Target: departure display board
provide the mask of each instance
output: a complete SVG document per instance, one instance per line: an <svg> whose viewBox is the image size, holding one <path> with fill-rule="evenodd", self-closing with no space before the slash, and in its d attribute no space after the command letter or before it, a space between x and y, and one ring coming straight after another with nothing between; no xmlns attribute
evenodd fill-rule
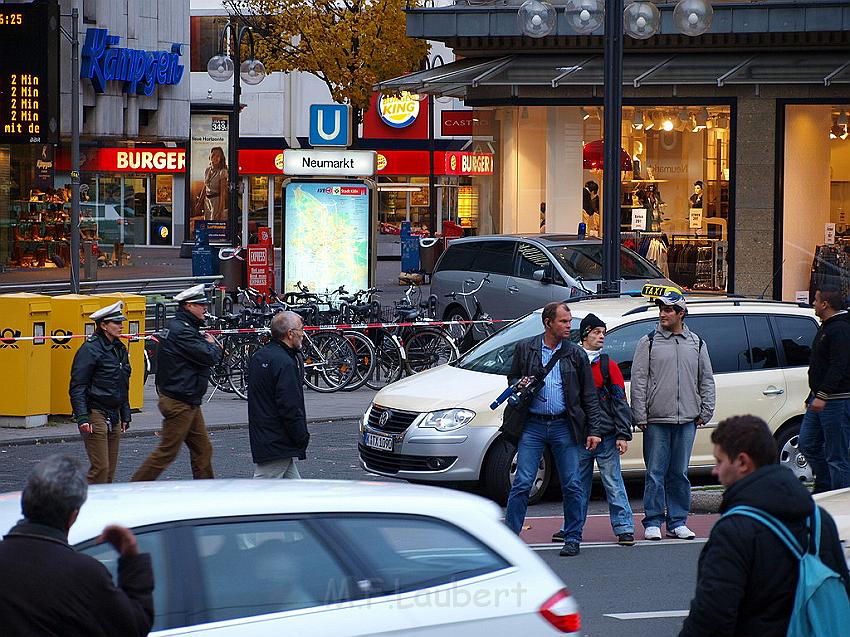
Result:
<svg viewBox="0 0 850 637"><path fill-rule="evenodd" d="M59 135L58 109L59 105L59 88L58 5L40 1L29 4L0 4L0 144L31 144L58 143Z"/></svg>

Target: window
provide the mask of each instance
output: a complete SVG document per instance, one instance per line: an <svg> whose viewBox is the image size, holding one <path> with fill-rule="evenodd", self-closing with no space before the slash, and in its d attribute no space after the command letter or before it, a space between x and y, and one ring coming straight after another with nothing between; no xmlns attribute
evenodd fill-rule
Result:
<svg viewBox="0 0 850 637"><path fill-rule="evenodd" d="M155 586L153 596L155 615L152 631L178 627L183 625L183 611L174 607L175 600L171 587L172 577L169 572L169 565L173 563L166 554L164 531L153 531L149 532L136 532L137 541L140 552L147 553L151 555ZM81 548L80 552L95 558L103 564L109 571L116 585L118 581L118 563L119 555L110 544L99 544Z"/></svg>
<svg viewBox="0 0 850 637"><path fill-rule="evenodd" d="M207 72L208 60L219 53L219 44L221 31L228 20L227 16L190 16L190 71L195 72Z"/></svg>
<svg viewBox="0 0 850 637"><path fill-rule="evenodd" d="M779 367L777 352L767 315L748 315L745 320L750 349L750 362L752 369L771 369Z"/></svg>
<svg viewBox="0 0 850 637"><path fill-rule="evenodd" d="M355 595L347 574L335 559L302 522L295 520L282 520L215 524L196 527L194 531L206 600L206 614L194 621L216 621L317 606L350 599Z"/></svg>
<svg viewBox="0 0 850 637"><path fill-rule="evenodd" d="M542 250L530 244L519 242L517 251L518 253L517 260L518 262L517 275L522 278L527 279L533 279L533 273L538 270L544 269L551 264L550 260Z"/></svg>
<svg viewBox="0 0 850 637"><path fill-rule="evenodd" d="M446 271L450 270L461 271L467 271L471 269L473 261L481 246L481 242L470 242L466 243L452 243L440 259L435 271Z"/></svg>
<svg viewBox="0 0 850 637"><path fill-rule="evenodd" d="M743 316L713 315L687 317L686 321L687 327L701 337L708 348L714 374L742 371L750 369L750 356Z"/></svg>
<svg viewBox="0 0 850 637"><path fill-rule="evenodd" d="M569 275L575 278L585 280L602 280L603 276L602 267L602 244L591 243L591 244L555 246L548 249L556 257ZM621 251L621 276L625 279L636 279L659 278L664 277L655 267L635 252L623 247Z"/></svg>
<svg viewBox="0 0 850 637"><path fill-rule="evenodd" d="M615 328L605 335L604 352L608 354L610 358L618 364L625 380L629 380L633 360L638 341L644 336L654 330L657 320L647 320Z"/></svg>
<svg viewBox="0 0 850 637"><path fill-rule="evenodd" d="M334 524L359 548L360 554L380 579L381 593L396 593L454 582L507 568L511 565L497 554L462 530L444 521L419 517L365 515L361 517L334 519Z"/></svg>
<svg viewBox="0 0 850 637"><path fill-rule="evenodd" d="M513 272L513 258L515 241L482 241L480 252L478 252L471 267L472 271L501 275L511 275Z"/></svg>
<svg viewBox="0 0 850 637"><path fill-rule="evenodd" d="M811 353L811 347L818 329L818 324L813 320L805 317L777 316L774 319L774 324L782 345L786 367L808 366Z"/></svg>

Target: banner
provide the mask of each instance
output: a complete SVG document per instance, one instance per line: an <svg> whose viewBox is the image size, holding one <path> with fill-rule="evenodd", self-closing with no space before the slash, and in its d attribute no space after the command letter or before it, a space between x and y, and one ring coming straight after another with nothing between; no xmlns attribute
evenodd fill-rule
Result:
<svg viewBox="0 0 850 637"><path fill-rule="evenodd" d="M229 168L227 162L229 143L229 114L193 113L191 117L191 134L190 151L191 155L190 180L190 196L189 209L191 222L202 219L217 223L211 226L210 243L232 243L227 236L221 236L220 227L228 221ZM214 226L218 231L212 232Z"/></svg>

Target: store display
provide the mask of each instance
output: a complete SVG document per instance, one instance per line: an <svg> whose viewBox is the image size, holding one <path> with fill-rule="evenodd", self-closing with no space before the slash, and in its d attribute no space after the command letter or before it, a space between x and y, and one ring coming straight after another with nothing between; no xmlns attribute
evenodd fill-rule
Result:
<svg viewBox="0 0 850 637"><path fill-rule="evenodd" d="M850 297L850 239L837 237L835 244L817 246L813 260L809 288L809 303L813 302L816 289L827 285L838 287L845 297Z"/></svg>

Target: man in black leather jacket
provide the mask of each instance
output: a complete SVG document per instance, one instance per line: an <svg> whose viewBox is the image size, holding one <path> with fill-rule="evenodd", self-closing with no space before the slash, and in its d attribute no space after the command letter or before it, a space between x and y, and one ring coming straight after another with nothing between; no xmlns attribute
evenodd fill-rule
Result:
<svg viewBox="0 0 850 637"><path fill-rule="evenodd" d="M193 479L213 478L212 460L212 446L209 439L200 405L207 388L210 371L221 355L221 345L209 334L200 334L206 308L208 303L203 284L199 284L175 296L180 308L160 336L156 382L159 399L158 405L164 419L159 446L150 455L132 477L132 481L155 480L174 460L184 442L189 447Z"/></svg>
<svg viewBox="0 0 850 637"><path fill-rule="evenodd" d="M75 355L71 370L69 393L73 412L78 424L90 462L87 478L90 484L113 482L119 450L120 436L129 426L131 415L128 397L131 369L126 346L119 340L125 318L121 301L91 313L90 318L95 321L96 330L82 345Z"/></svg>

